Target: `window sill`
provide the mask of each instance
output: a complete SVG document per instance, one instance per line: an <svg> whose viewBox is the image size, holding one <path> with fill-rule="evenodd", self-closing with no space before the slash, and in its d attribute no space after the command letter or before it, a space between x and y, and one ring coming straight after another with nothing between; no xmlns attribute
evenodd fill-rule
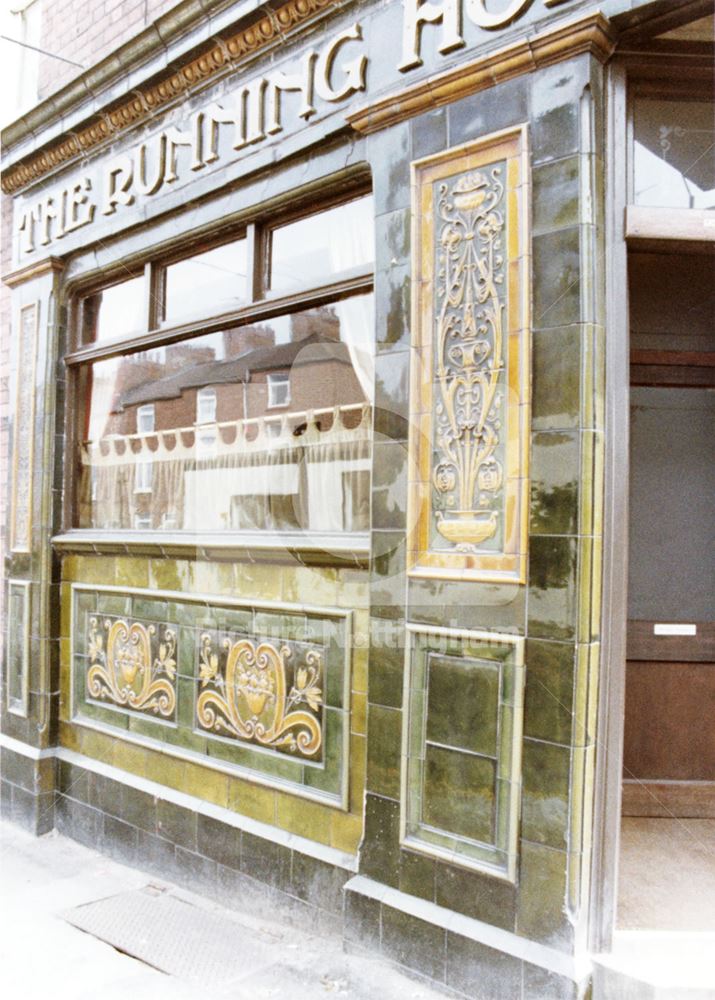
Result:
<svg viewBox="0 0 715 1000"><path fill-rule="evenodd" d="M218 559L231 557L251 561L284 561L320 565L366 566L370 558L370 532L308 532L296 531L274 532L210 532L198 533L148 530L140 531L106 531L86 529L77 529L52 537L52 545L59 553L119 554L211 559Z"/></svg>

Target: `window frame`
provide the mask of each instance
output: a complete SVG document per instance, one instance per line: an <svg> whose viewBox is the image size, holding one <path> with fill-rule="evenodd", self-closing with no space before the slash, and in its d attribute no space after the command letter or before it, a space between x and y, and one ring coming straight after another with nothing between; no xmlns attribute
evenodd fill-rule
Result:
<svg viewBox="0 0 715 1000"><path fill-rule="evenodd" d="M213 238L197 237L188 248L186 234L162 254L128 266L119 265L101 281L88 282L73 289L69 304L69 352L64 356L69 390L66 423L69 460L65 464L65 498L61 532L52 539L58 551L155 551L185 553L187 549L209 556L237 549L279 549L291 552L307 551L317 561L344 562L363 565L369 553L369 532L256 531L209 531L202 533L176 529L105 529L79 526L78 468L82 439L81 424L88 414L81 402L88 397L92 363L184 341L230 327L236 327L374 292L374 262L339 272L326 282L302 287L287 294L271 293L269 286L271 232L279 226L370 195L373 191L364 178L328 195L319 205L308 198L299 198L283 212L257 212L255 220L216 233ZM163 321L166 266L242 237L248 241L248 303L231 312L198 317L170 325ZM145 276L145 328L122 339L83 343L85 301L100 291L143 272Z"/></svg>

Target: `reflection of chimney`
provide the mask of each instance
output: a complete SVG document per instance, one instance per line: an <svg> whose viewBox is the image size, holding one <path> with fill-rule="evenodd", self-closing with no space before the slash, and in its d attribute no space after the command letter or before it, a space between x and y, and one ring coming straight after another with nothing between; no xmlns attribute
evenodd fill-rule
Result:
<svg viewBox="0 0 715 1000"><path fill-rule="evenodd" d="M165 355L166 359L163 374L167 375L181 370L190 369L195 366L215 360L215 351L212 347L193 345L187 341L167 346Z"/></svg>
<svg viewBox="0 0 715 1000"><path fill-rule="evenodd" d="M229 358L236 358L250 350L266 347L271 347L275 345L275 332L272 327L258 326L247 326L236 329L230 329L223 332L224 346L224 357Z"/></svg>
<svg viewBox="0 0 715 1000"><path fill-rule="evenodd" d="M340 339L340 323L333 307L329 306L324 306L316 309L291 315L291 340L295 342L302 340L311 335L317 335L337 341Z"/></svg>

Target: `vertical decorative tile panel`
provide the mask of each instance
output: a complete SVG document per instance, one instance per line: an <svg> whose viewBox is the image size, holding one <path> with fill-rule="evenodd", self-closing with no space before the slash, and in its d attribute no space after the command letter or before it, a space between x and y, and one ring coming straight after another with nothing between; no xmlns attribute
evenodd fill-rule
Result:
<svg viewBox="0 0 715 1000"><path fill-rule="evenodd" d="M414 576L525 582L526 563L529 351L527 224L527 153L524 127L413 163L413 287L413 359L410 438L409 571Z"/></svg>
<svg viewBox="0 0 715 1000"><path fill-rule="evenodd" d="M25 717L28 713L30 643L30 603L31 585L30 581L8 580L7 620L7 707L9 712Z"/></svg>
<svg viewBox="0 0 715 1000"><path fill-rule="evenodd" d="M10 535L10 549L15 552L28 552L31 546L32 514L32 476L34 441L35 395L35 373L37 358L38 307L35 302L23 308L20 312L17 358L14 423L12 470Z"/></svg>
<svg viewBox="0 0 715 1000"><path fill-rule="evenodd" d="M404 704L406 721L403 737L401 839L404 846L458 864L488 872L513 881L515 876L520 789L523 686L523 638L494 633L438 629L408 624L409 640L406 662Z"/></svg>

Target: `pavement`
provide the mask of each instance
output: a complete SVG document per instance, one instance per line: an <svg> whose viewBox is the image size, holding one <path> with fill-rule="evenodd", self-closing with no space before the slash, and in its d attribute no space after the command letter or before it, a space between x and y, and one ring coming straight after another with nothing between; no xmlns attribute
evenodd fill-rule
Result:
<svg viewBox="0 0 715 1000"><path fill-rule="evenodd" d="M356 1000L444 1000L444 994L406 976L379 959L344 953L339 935L322 935L292 919L270 921L233 909L227 909L141 871L127 867L53 832L37 839L11 824L0 822L0 994L4 1000L120 1000L204 1000L222 998L249 1000L288 997L292 1000L319 1000L337 997Z"/></svg>

